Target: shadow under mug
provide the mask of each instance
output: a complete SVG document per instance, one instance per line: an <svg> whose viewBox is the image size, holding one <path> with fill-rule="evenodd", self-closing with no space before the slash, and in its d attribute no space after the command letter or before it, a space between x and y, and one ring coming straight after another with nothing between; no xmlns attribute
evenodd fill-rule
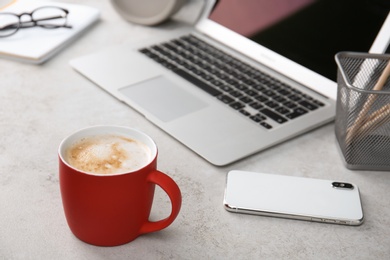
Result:
<svg viewBox="0 0 390 260"><path fill-rule="evenodd" d="M179 187L169 176L157 170L157 146L149 136L135 129L118 126L96 126L80 130L66 138L61 142L58 153L59 157L59 171L60 187L64 211L69 226L74 235L84 242L99 246L115 246L127 243L144 234L161 230L169 226L175 219L180 211L181 203L181 193ZM109 134L128 137L142 142L148 146L152 152L151 161L139 169L131 172L112 174L97 174L84 172L73 167L66 161L65 153L69 146L85 137L97 136ZM167 218L154 222L148 220L152 206L155 188L157 183L167 194L171 202L171 213Z"/></svg>

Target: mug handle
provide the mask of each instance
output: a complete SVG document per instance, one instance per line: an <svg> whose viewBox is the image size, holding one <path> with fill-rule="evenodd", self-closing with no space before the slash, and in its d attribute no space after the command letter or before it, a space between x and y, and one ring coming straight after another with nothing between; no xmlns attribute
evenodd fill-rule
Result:
<svg viewBox="0 0 390 260"><path fill-rule="evenodd" d="M159 171L155 170L148 175L147 181L159 185L167 194L171 201L172 208L170 216L164 219L157 221L153 222L148 220L144 223L140 230L140 234L144 234L161 230L167 227L174 221L178 214L181 208L182 198L180 190L177 184L167 175Z"/></svg>

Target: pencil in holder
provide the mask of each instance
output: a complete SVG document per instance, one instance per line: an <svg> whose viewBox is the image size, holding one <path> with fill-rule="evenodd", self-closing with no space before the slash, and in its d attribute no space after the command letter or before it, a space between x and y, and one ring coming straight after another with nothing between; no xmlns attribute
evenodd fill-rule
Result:
<svg viewBox="0 0 390 260"><path fill-rule="evenodd" d="M390 55L346 52L341 52L336 55L336 62L338 66L338 72L337 79L338 87L335 126L335 134L347 168L355 170L390 170L390 76Z"/></svg>

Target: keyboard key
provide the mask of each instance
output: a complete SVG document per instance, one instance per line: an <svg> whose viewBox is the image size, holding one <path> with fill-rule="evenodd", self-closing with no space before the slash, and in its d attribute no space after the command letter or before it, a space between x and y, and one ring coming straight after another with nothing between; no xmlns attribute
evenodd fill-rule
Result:
<svg viewBox="0 0 390 260"><path fill-rule="evenodd" d="M280 103L282 103L286 101L287 100L283 97L278 95L276 96L274 96L273 99Z"/></svg>
<svg viewBox="0 0 390 260"><path fill-rule="evenodd" d="M241 109L241 108L245 107L245 105L239 102L235 102L229 105L231 106L231 107L237 110Z"/></svg>
<svg viewBox="0 0 390 260"><path fill-rule="evenodd" d="M284 96L286 96L290 94L290 92L288 90L284 89L280 89L275 91L279 92L278 93Z"/></svg>
<svg viewBox="0 0 390 260"><path fill-rule="evenodd" d="M239 99L241 100L241 101L245 103L250 103L254 101L250 98L246 96L243 97Z"/></svg>
<svg viewBox="0 0 390 260"><path fill-rule="evenodd" d="M300 105L310 110L314 110L318 108L317 106L307 101L303 100L299 102Z"/></svg>
<svg viewBox="0 0 390 260"><path fill-rule="evenodd" d="M213 96L217 96L221 94L222 94L222 92L212 87L201 80L188 73L183 70L179 69L175 70L173 70L175 73L181 76L189 81L195 85L208 93Z"/></svg>
<svg viewBox="0 0 390 260"><path fill-rule="evenodd" d="M313 103L317 105L322 107L326 105L325 104L317 100L313 100Z"/></svg>
<svg viewBox="0 0 390 260"><path fill-rule="evenodd" d="M250 96L253 97L257 96L258 94L258 92L250 89L248 90L246 90L245 93Z"/></svg>
<svg viewBox="0 0 390 260"><path fill-rule="evenodd" d="M275 109L276 111L284 115L285 114L289 113L290 111L290 110L284 107L279 107Z"/></svg>
<svg viewBox="0 0 390 260"><path fill-rule="evenodd" d="M298 117L307 113L307 111L301 108L295 108L293 112L285 116L290 119L294 119Z"/></svg>
<svg viewBox="0 0 390 260"><path fill-rule="evenodd" d="M246 86L241 82L236 82L236 84L234 86L239 90L244 91L248 90L248 87Z"/></svg>
<svg viewBox="0 0 390 260"><path fill-rule="evenodd" d="M278 114L274 112L269 109L266 108L259 111L264 114L264 115L281 124L287 122L287 119L286 119Z"/></svg>
<svg viewBox="0 0 390 260"><path fill-rule="evenodd" d="M297 95L291 94L293 95L291 95L287 97L293 101L298 101L302 99Z"/></svg>
<svg viewBox="0 0 390 260"><path fill-rule="evenodd" d="M242 108L239 112L246 116L250 116L251 114L245 110L243 109Z"/></svg>
<svg viewBox="0 0 390 260"><path fill-rule="evenodd" d="M213 79L215 78L211 75L209 74L203 74L202 78L206 81L208 82Z"/></svg>
<svg viewBox="0 0 390 260"><path fill-rule="evenodd" d="M265 90L267 91L263 91L262 93L267 96L270 97L272 97L276 95L276 93L270 90Z"/></svg>
<svg viewBox="0 0 390 260"><path fill-rule="evenodd" d="M234 99L227 95L221 95L217 97L217 98L226 104L232 103L234 100Z"/></svg>
<svg viewBox="0 0 390 260"><path fill-rule="evenodd" d="M169 62L161 62L161 64L170 70L173 70L178 69L176 68L178 67L173 64Z"/></svg>
<svg viewBox="0 0 390 260"><path fill-rule="evenodd" d="M267 118L259 114L252 116L249 118L251 119L257 123L258 123L266 119Z"/></svg>
<svg viewBox="0 0 390 260"><path fill-rule="evenodd" d="M294 103L290 101L286 101L288 102L283 103L286 107L292 109L297 107L298 106Z"/></svg>
<svg viewBox="0 0 390 260"><path fill-rule="evenodd" d="M145 48L138 50L142 53L146 54L151 52L148 48Z"/></svg>
<svg viewBox="0 0 390 260"><path fill-rule="evenodd" d="M244 79L243 81L246 85L250 86L254 86L257 84L252 80L248 79Z"/></svg>
<svg viewBox="0 0 390 260"><path fill-rule="evenodd" d="M261 92L266 90L266 87L260 83L259 83L254 86L252 87L259 91Z"/></svg>
<svg viewBox="0 0 390 260"><path fill-rule="evenodd" d="M221 81L217 80L212 80L210 81L212 85L219 87L222 86L223 83Z"/></svg>
<svg viewBox="0 0 390 260"><path fill-rule="evenodd" d="M266 128L267 129L272 129L272 126L265 122L260 122L260 125Z"/></svg>
<svg viewBox="0 0 390 260"><path fill-rule="evenodd" d="M258 110L264 107L264 106L257 102L254 102L250 104L251 107L257 110Z"/></svg>
<svg viewBox="0 0 390 260"><path fill-rule="evenodd" d="M271 101L266 102L265 105L266 105L271 108L275 108L279 106L279 103L277 103L271 100Z"/></svg>
<svg viewBox="0 0 390 260"><path fill-rule="evenodd" d="M237 98L241 97L243 94L239 91L233 90L235 91L231 91L230 94L231 95Z"/></svg>
<svg viewBox="0 0 390 260"><path fill-rule="evenodd" d="M223 84L223 86L222 84L219 88L225 92L232 92L233 90L233 88L229 86ZM236 95L230 94L234 96Z"/></svg>
<svg viewBox="0 0 390 260"><path fill-rule="evenodd" d="M255 99L263 103L264 103L269 100L267 97L260 95L258 96L256 96Z"/></svg>

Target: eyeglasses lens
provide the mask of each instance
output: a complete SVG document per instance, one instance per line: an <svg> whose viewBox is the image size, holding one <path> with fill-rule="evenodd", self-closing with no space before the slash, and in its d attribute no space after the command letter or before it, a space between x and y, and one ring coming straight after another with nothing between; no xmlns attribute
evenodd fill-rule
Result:
<svg viewBox="0 0 390 260"><path fill-rule="evenodd" d="M13 34L18 30L19 24L19 18L16 16L12 14L2 13L0 13L0 37L3 37L8 36Z"/></svg>
<svg viewBox="0 0 390 260"><path fill-rule="evenodd" d="M67 16L66 12L61 9L60 9L53 7L43 7L45 8L40 8L35 10L32 14L32 17L34 21L36 21L39 26L47 28L57 28L65 25L66 23L66 16Z"/></svg>

